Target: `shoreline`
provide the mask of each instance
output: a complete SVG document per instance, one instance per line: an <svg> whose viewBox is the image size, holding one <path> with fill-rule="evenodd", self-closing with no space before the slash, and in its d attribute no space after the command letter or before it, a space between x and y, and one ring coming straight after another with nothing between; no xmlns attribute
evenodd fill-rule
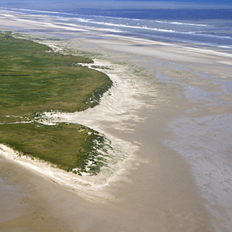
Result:
<svg viewBox="0 0 232 232"><path fill-rule="evenodd" d="M147 162L135 155L139 149L139 142L135 141L126 141L114 136L112 133L108 134L103 125L109 123L117 125L117 130L129 133L134 131L132 123L146 120L140 117L135 113L142 108L144 103L132 97L146 91L137 90L141 85L136 84L136 80L131 84L131 80L136 77L132 74L124 77L123 80L119 78L119 74L128 72L125 67L105 61L98 60L94 60L94 63L81 65L92 69L102 71L110 77L114 84L108 91L104 93L101 99L100 104L86 110L72 113L50 112L44 112L44 116L36 121L42 124L49 125L61 122L79 124L83 125L99 132L111 141L111 145L113 149L109 154L108 164L107 167L102 167L102 171L95 176L87 175L79 176L70 172L67 172L55 167L51 164L45 161L25 156L19 156L18 152L0 143L0 154L7 159L15 162L31 171L35 172L42 176L46 177L60 185L85 198L100 202L115 198L103 190L107 186L112 182L118 181L124 179L124 175L131 169L132 163ZM156 91L148 91L145 95L152 97L156 97ZM45 43L44 44L54 48L57 46ZM132 122L125 124L123 121L131 120ZM150 90L146 83L143 88ZM107 67L106 71L103 67Z"/></svg>
<svg viewBox="0 0 232 232"><path fill-rule="evenodd" d="M71 38L66 41L62 40L64 47L89 53L95 58L130 64L130 72L137 73L138 82L136 88L143 87L142 83L150 83L149 88L154 89L157 95L153 96L143 94L145 89L136 91L135 103L142 99L141 108L122 112L122 118L113 122L99 121L95 128L103 127L103 131L139 147L135 152L142 161L135 161L130 169L120 181L113 182L105 188L116 199L107 201L107 204L98 204L97 209L89 202L81 202L81 198L77 198L62 190L57 188L57 195L66 194L71 198L63 202L74 202L80 206L73 206L64 210L66 223L73 228L69 230L74 232L77 226L80 231L88 229L99 231L107 231L108 226L124 231L134 231L139 228L143 231L184 231L188 230L197 231L230 231L232 226L228 216L232 210L230 204L231 180L225 173L230 173L231 163L224 164L229 158L230 145L221 153L225 160L217 168L211 160L210 154L215 155L215 160L223 160L217 155L221 148L218 143L223 138L224 144L230 137L230 127L226 123L229 119L231 114L230 107L232 103L230 91L225 88L230 84L230 55L222 56L218 53L181 47L171 46L141 40L137 41L105 35L105 40L95 39L93 35L88 37L84 31L78 34L79 37L63 28L58 31L53 31L50 27L50 33L61 35L66 33ZM59 197L53 199L50 203L53 209L59 207L64 208L63 203L55 206ZM80 217L77 223L73 217L68 218L69 213L77 213ZM203 165L200 174L195 168L197 162ZM207 173L201 172L208 164L212 164L213 169L207 169ZM23 26L25 30L36 26L32 24ZM215 167L219 170L223 167L224 173L214 172ZM226 189L222 189L217 183L226 184ZM202 182L197 181L197 176L202 177ZM87 224L88 218L92 218L88 228ZM68 114L56 116L67 118ZM194 165L188 155L190 154L193 158ZM61 218L59 213L55 213L57 218ZM121 125L115 127L121 119ZM47 196L40 199L52 199ZM195 154L203 154L203 156L195 156ZM39 192L43 197L47 194ZM228 128L225 134L225 124ZM209 124L214 121L220 123ZM80 116L75 116L71 121ZM223 179L217 179L221 175ZM141 47L137 45L145 44Z"/></svg>

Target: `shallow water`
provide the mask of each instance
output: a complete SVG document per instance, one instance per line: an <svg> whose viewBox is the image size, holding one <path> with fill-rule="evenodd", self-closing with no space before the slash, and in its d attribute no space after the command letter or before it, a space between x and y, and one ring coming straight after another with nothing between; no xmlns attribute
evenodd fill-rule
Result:
<svg viewBox="0 0 232 232"><path fill-rule="evenodd" d="M129 10L119 9L80 9L77 8L67 9L67 2L66 7L58 8L58 6L54 6L54 10L50 10L49 7L41 9L37 6L17 7L12 8L10 4L0 8L1 9L12 10L16 12L20 12L33 15L48 16L52 17L54 21L62 26L67 27L72 30L77 26L89 27L93 29L105 31L109 34L114 35L128 36L138 38L148 39L154 41L160 41L191 44L191 46L197 46L219 48L225 52L232 53L232 29L231 25L232 17L232 8L230 4L222 9L216 6L212 9L203 8L201 9L188 8L184 9L138 9Z"/></svg>
<svg viewBox="0 0 232 232"><path fill-rule="evenodd" d="M167 142L168 146L177 151L184 157L191 166L197 183L203 195L203 197L209 201L208 207L218 220L215 223L216 228L220 231L229 231L228 228L232 228L232 224L230 218L232 214L231 194L232 190L232 146L229 141L232 136L232 128L231 126L232 114L224 114L215 116L192 118L182 118L172 122L170 126L175 132L177 136L175 140Z"/></svg>

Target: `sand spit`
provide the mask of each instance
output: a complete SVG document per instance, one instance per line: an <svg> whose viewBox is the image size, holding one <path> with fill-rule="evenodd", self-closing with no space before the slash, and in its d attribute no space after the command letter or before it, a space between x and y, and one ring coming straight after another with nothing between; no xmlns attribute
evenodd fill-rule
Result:
<svg viewBox="0 0 232 232"><path fill-rule="evenodd" d="M0 145L0 154L8 159L13 160L23 166L46 177L62 186L67 188L88 199L93 198L99 201L106 199L112 198L102 189L113 181L117 181L125 175L130 168L132 160L138 162L142 162L141 158L136 157L136 152L140 149L137 141L130 142L121 139L107 132L107 129L113 127L117 132L132 133L134 130L134 123L146 120L138 115L138 111L142 108L154 108L154 102L156 98L156 90L149 88L147 80L138 80L138 78L127 70L125 66L111 63L107 61L99 60L94 60L94 64L79 64L97 70L102 71L108 75L114 83L111 89L105 93L97 106L81 112L69 113L50 112L44 113L35 119L37 122L48 125L53 125L58 122L74 123L83 125L100 132L110 140L113 150L109 150L109 158L107 162L107 166L102 167L100 172L97 176L92 176L83 173L83 177L72 173L68 173L62 170L58 169L47 163L39 160L20 155L4 145ZM59 43L40 41L40 43L45 44L57 52L64 53ZM141 100L143 96L147 96L153 100L149 103ZM22 36L15 35L16 38L32 39L23 33Z"/></svg>
<svg viewBox="0 0 232 232"><path fill-rule="evenodd" d="M69 114L61 114L57 112L46 114L44 121L68 121L74 123L82 123L105 134L121 150L128 152L129 162L124 166L123 175L118 175L116 179L104 187L104 191L112 196L106 204L89 202L51 182L47 182L36 176L26 178L26 183L35 180L34 185L27 185L25 192L30 193L29 199L25 202L34 202L34 194L40 200L40 204L49 217L55 218L66 225L66 231L138 231L183 232L187 231L228 232L232 230L231 217L231 131L231 54L215 51L205 48L190 48L186 45L163 43L108 34L103 29L95 30L87 27L77 33L62 24L62 28L52 26L45 23L58 24L52 18L45 16L27 15L11 12L3 12L0 19L2 23L1 29L28 30L35 33L32 37L44 38L48 35L58 38L70 38L57 41L46 39L41 42L50 44L65 52L70 52L74 54L85 54L95 59L96 66L110 68L101 70L107 73L115 83L113 88L103 96L100 105L85 112ZM23 16L29 20L22 24L17 19ZM33 203L31 209L38 209L37 204ZM19 177L24 176L19 168ZM21 180L20 184L24 187L25 181ZM15 178L8 173L8 179ZM4 16L4 14L14 15L12 17ZM31 220L26 226L33 225ZM96 121L91 120L93 114ZM40 20L40 24L33 23ZM142 163L139 159L146 161Z"/></svg>
<svg viewBox="0 0 232 232"><path fill-rule="evenodd" d="M106 133L104 127L109 123L117 130L127 132L133 131L133 122L138 122L146 120L137 113L141 109L154 109L155 105L158 100L156 90L149 87L148 80L139 80L138 77L129 72L127 68L122 65L113 64L108 61L98 60L94 59L94 64L87 64L84 66L102 71L108 75L113 82L113 87L109 91L105 93L101 100L99 105L81 112L71 113L47 112L42 119L42 121L64 122L77 123L85 125L102 133ZM144 96L148 97L150 101L141 100Z"/></svg>
<svg viewBox="0 0 232 232"><path fill-rule="evenodd" d="M94 176L84 175L80 176L73 173L64 171L55 167L51 164L44 161L29 157L18 152L6 146L7 145L0 144L0 155L4 157L8 160L12 161L20 165L25 168L38 174L66 189L73 192L77 194L85 199L92 200L99 202L103 202L107 199L112 199L112 196L104 190L104 187L108 185L111 181L118 180L119 176L124 174L123 171L126 170L127 164L129 162L128 157L118 157L113 159L108 162L109 163L108 167L103 167L99 175ZM115 148L114 151L117 155L123 152ZM134 150L134 147L130 148Z"/></svg>

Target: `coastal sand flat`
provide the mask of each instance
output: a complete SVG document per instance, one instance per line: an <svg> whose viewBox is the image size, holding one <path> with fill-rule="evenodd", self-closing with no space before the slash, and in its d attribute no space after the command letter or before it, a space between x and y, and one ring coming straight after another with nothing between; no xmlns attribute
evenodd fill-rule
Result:
<svg viewBox="0 0 232 232"><path fill-rule="evenodd" d="M127 66L129 71L136 71L136 75L121 74L121 78L132 79L137 83L135 78L144 79L143 84L149 83L148 91L155 90L155 95L138 94L136 98L142 105L132 112L138 120L129 117L124 119L121 124L125 126L125 131L119 129L112 123L102 120L97 121L99 129L113 136L137 145L139 148L128 170L107 186L101 191L109 193L110 199L103 198L100 204L97 200L80 197L76 192L70 191L42 176L23 168L15 163L1 158L1 185L5 187L1 190L0 206L0 231L126 231L170 231L174 232L187 231L231 231L232 227L230 216L232 212L231 205L231 152L230 138L231 98L230 91L225 88L225 83L231 83L231 56L218 51L212 51L205 49L195 49L182 45L174 45L124 37L109 36L103 32L94 31L93 35L89 34L90 29L78 28L70 29L70 25L61 27L54 25L50 18L42 17L38 20L36 16L26 16L22 25L22 15L10 12L3 12L0 16L1 24L1 29L5 30L10 27L44 33L54 36L65 36L70 37L61 43L69 48L88 52L99 59L106 60ZM97 32L105 40L94 38ZM223 160L216 155L222 151Z"/></svg>

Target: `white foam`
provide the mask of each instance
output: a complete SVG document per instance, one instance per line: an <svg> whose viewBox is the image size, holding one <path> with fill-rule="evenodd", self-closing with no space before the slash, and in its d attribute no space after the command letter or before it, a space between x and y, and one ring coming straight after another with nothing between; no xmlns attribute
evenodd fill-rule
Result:
<svg viewBox="0 0 232 232"><path fill-rule="evenodd" d="M75 31L87 31L73 24L57 24L49 22L44 22L33 20L23 19L17 18L16 21L20 21L28 23L31 23L39 25L44 26L51 28L56 28L68 30Z"/></svg>
<svg viewBox="0 0 232 232"><path fill-rule="evenodd" d="M205 24L197 24L189 23L177 22L169 21L171 22L167 21L162 21L156 20L155 22L167 24L173 24L180 25L193 26L197 26L204 27L208 25Z"/></svg>

